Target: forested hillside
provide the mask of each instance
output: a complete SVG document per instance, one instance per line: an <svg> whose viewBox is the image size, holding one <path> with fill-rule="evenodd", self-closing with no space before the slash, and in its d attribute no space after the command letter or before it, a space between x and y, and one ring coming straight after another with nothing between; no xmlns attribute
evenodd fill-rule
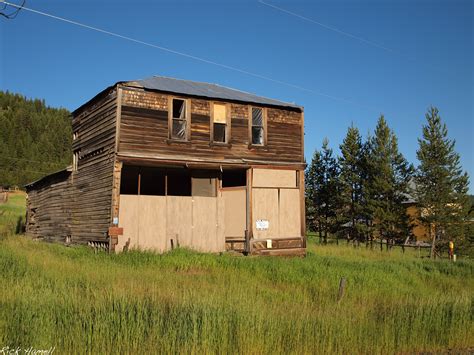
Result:
<svg viewBox="0 0 474 355"><path fill-rule="evenodd" d="M0 186L22 186L43 176L61 169L69 165L72 157L71 146L72 132L68 110L48 107L43 100L34 100L28 99L21 95L0 91Z"/></svg>

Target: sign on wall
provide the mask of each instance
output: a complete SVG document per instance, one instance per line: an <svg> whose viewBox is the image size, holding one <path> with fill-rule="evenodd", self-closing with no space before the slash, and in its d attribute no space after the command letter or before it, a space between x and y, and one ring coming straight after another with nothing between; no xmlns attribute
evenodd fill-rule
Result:
<svg viewBox="0 0 474 355"><path fill-rule="evenodd" d="M267 220L256 220L256 229L259 230L268 230L269 228L269 221Z"/></svg>

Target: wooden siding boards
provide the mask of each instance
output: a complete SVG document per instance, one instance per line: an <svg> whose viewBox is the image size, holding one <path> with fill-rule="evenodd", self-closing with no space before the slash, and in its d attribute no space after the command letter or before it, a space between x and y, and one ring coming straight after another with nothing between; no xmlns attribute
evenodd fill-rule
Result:
<svg viewBox="0 0 474 355"><path fill-rule="evenodd" d="M71 235L71 187L70 182L71 176L69 171L64 171L58 174L55 174L35 184L31 187L27 187L28 194L27 201L26 231L28 235L37 238L43 238L49 241L65 242L67 236Z"/></svg>
<svg viewBox="0 0 474 355"><path fill-rule="evenodd" d="M182 156L184 161L186 157L211 158L224 162L231 159L241 159L258 160L270 162L294 162L302 163L304 159L302 147L302 113L284 109L268 108L267 113L268 117L267 130L268 143L264 146L249 146L249 130L248 105L231 103L231 135L229 144L214 144L210 142L210 101L191 98L191 139L185 142L170 140L168 132L168 112L166 95L152 92L142 92L124 88L122 100L119 151L121 153L166 155L171 157Z"/></svg>
<svg viewBox="0 0 474 355"><path fill-rule="evenodd" d="M117 99L116 91L112 89L110 93L91 106L87 106L73 118L73 124L77 123L74 131L78 133L78 138L73 145L74 152L79 150L79 159L77 171L73 171L72 176L73 191L71 232L73 242L83 244L91 241L108 242L108 237L107 233L111 220L112 192L115 157L115 146Z"/></svg>

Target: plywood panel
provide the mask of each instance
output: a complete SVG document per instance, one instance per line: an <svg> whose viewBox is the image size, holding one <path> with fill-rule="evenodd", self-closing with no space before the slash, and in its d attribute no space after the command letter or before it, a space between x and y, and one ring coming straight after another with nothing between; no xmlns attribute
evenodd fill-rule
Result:
<svg viewBox="0 0 474 355"><path fill-rule="evenodd" d="M300 201L300 193L298 189L280 189L279 213L280 229L280 237L300 237L301 235Z"/></svg>
<svg viewBox="0 0 474 355"><path fill-rule="evenodd" d="M264 188L266 189L258 188L253 188L252 194L253 232L253 237L257 239L264 238L277 238L279 235L279 193L278 189ZM255 224L257 220L269 220L269 228L266 230L257 230Z"/></svg>
<svg viewBox="0 0 474 355"><path fill-rule="evenodd" d="M219 252L225 250L225 240L222 232L218 230L218 220L219 222L218 213L218 198L206 197L193 197L193 225L192 230L193 234L192 243L193 248L205 252Z"/></svg>
<svg viewBox="0 0 474 355"><path fill-rule="evenodd" d="M166 233L166 197L162 196L147 196L141 195L139 198L139 210L138 217L139 225L138 244L141 249L151 249L159 252L163 252L170 248Z"/></svg>
<svg viewBox="0 0 474 355"><path fill-rule="evenodd" d="M296 188L296 170L288 170L266 169L253 169L253 187L271 187L292 188Z"/></svg>
<svg viewBox="0 0 474 355"><path fill-rule="evenodd" d="M170 249L170 239L173 239L176 247L178 243L182 247L193 248L192 237L192 197L172 196L166 196L167 206L167 222L166 224L167 244Z"/></svg>
<svg viewBox="0 0 474 355"><path fill-rule="evenodd" d="M222 190L222 197L224 201L225 207L225 216L224 220L225 230L224 232L226 237L245 237L246 221L246 188L238 189Z"/></svg>
<svg viewBox="0 0 474 355"><path fill-rule="evenodd" d="M138 247L138 229L139 223L138 219L139 213L139 196L133 195L120 195L119 225L119 226L123 228L123 235L118 237L118 243L116 246L116 252L121 252L129 239L130 241L130 247Z"/></svg>

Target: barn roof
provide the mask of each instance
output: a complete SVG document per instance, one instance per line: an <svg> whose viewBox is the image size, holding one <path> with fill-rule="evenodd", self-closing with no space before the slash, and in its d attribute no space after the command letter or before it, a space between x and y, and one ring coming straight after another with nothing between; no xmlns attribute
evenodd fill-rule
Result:
<svg viewBox="0 0 474 355"><path fill-rule="evenodd" d="M37 185L46 181L51 178L58 177L64 174L70 174L72 171L72 166L69 166L65 168L54 172L44 176L37 180L29 183L23 186L27 189L30 189Z"/></svg>
<svg viewBox="0 0 474 355"><path fill-rule="evenodd" d="M154 76L152 77L123 83L126 85L138 86L149 90L153 90L185 95L202 97L212 99L218 99L275 106L302 110L302 107L294 104L260 96L250 93L216 84L186 80L160 76Z"/></svg>

